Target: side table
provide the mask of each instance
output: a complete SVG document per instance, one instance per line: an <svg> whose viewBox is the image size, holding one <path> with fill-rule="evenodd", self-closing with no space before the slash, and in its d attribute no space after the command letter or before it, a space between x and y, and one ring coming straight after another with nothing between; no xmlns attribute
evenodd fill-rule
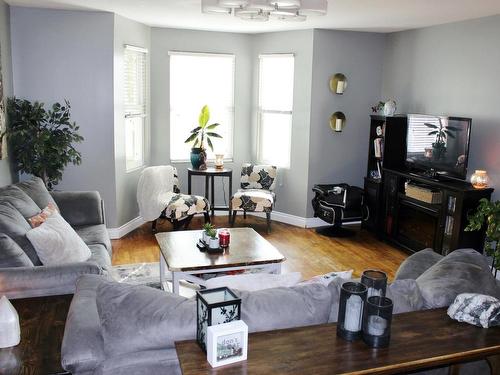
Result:
<svg viewBox="0 0 500 375"><path fill-rule="evenodd" d="M228 211L230 220L231 216L231 212L229 207L229 203L232 196L232 169L225 168L221 169L217 169L213 167L207 167L207 170L200 170L192 168L188 168L188 194L191 194L192 190L192 176L205 176L205 197L210 200L211 210L211 215L214 216L214 211ZM215 192L214 183L215 177L225 177L229 178L228 199L228 206L215 206ZM209 190L210 192L210 199L209 196ZM210 189L208 188L210 183Z"/></svg>
<svg viewBox="0 0 500 375"><path fill-rule="evenodd" d="M69 308L73 295L56 296L16 299L11 301L19 315L21 330L21 343L12 348L0 349L0 374L7 375L31 374L36 375L56 375L69 374L61 367L61 347L66 319Z"/></svg>

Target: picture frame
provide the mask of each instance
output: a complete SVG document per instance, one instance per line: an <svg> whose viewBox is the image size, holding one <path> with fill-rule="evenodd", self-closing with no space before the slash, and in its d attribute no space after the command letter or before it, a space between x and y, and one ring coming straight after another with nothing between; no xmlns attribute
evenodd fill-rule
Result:
<svg viewBox="0 0 500 375"><path fill-rule="evenodd" d="M207 360L212 367L217 367L237 362L244 361L247 359L248 345L248 327L243 321L240 320L227 323L209 326L207 330Z"/></svg>

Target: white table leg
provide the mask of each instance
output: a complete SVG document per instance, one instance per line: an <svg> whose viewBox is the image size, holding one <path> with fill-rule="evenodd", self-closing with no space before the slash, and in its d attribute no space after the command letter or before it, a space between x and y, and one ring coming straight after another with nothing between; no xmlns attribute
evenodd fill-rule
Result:
<svg viewBox="0 0 500 375"><path fill-rule="evenodd" d="M170 289L167 282L169 279L167 276L167 265L161 253L160 254L159 268L160 278L160 284L162 289L166 291L170 291Z"/></svg>
<svg viewBox="0 0 500 375"><path fill-rule="evenodd" d="M277 274L281 274L281 263L275 263L273 272L271 273Z"/></svg>
<svg viewBox="0 0 500 375"><path fill-rule="evenodd" d="M174 271L172 271L172 289L173 293L179 295L179 273Z"/></svg>

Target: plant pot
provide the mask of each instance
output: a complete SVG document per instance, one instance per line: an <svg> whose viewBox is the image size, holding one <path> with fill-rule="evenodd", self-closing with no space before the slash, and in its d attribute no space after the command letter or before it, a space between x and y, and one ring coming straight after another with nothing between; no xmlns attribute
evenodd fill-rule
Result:
<svg viewBox="0 0 500 375"><path fill-rule="evenodd" d="M202 234L202 239L204 243L208 245L209 243L209 241L211 237L208 235L206 231L203 231Z"/></svg>
<svg viewBox="0 0 500 375"><path fill-rule="evenodd" d="M217 237L213 238L210 238L209 241L209 248L214 250L218 250L220 246L219 245L219 238Z"/></svg>
<svg viewBox="0 0 500 375"><path fill-rule="evenodd" d="M190 160L192 165L194 169L206 169L206 154L203 148L193 148L191 149Z"/></svg>

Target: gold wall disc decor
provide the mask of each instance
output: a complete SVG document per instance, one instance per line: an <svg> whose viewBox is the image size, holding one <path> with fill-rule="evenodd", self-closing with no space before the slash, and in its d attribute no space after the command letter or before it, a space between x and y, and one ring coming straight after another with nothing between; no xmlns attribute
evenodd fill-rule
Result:
<svg viewBox="0 0 500 375"><path fill-rule="evenodd" d="M329 85L331 92L335 94L342 95L345 91L347 87L347 78L344 74L340 73L336 73L330 78Z"/></svg>

